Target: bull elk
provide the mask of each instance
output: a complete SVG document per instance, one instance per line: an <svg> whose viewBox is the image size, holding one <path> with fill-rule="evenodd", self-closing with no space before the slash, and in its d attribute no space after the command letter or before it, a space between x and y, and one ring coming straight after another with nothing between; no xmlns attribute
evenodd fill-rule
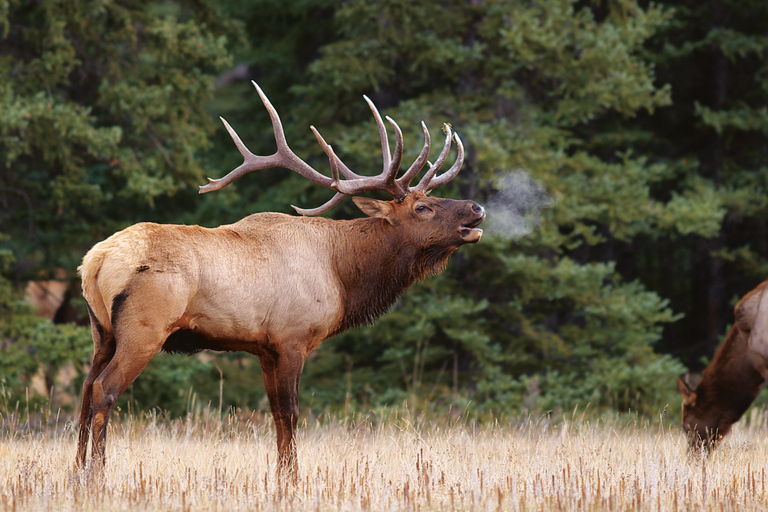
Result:
<svg viewBox="0 0 768 512"><path fill-rule="evenodd" d="M431 135L422 121L425 143L415 162L398 178L403 151L402 131L390 117L395 136L395 150L391 154L386 127L372 102L366 98L378 126L383 154L383 172L376 176L360 176L348 168L314 128L310 127L330 161L331 178L316 171L289 149L279 116L261 89L253 82L271 118L278 151L269 157L252 154L229 124L221 119L245 161L223 178L200 187L200 193L220 189L248 172L281 166L337 193L325 205L309 210L294 207L301 217L269 212L253 214L233 224L210 229L198 226L140 223L127 228L96 244L85 256L79 270L90 319L94 349L92 365L84 381L76 465L84 467L90 440L92 463L104 464L107 426L114 403L159 351L193 353L201 350L242 351L258 356L275 426L280 467L295 470L299 383L307 355L326 339L358 325L370 322L386 312L398 297L415 282L441 272L453 252L463 244L479 242L483 232L478 227L486 215L483 207L473 201L429 197L429 192L454 178L463 164L464 146L447 124L444 147L433 164L428 161ZM368 216L348 221L309 216L328 211L345 196L368 191L383 191L395 198L389 202L354 196L354 203ZM454 164L441 175L437 172L449 155L452 139L456 143L458 155ZM409 185L427 163L427 170L415 187Z"/></svg>
<svg viewBox="0 0 768 512"><path fill-rule="evenodd" d="M699 382L695 383L692 373L677 378L677 387L683 398L683 428L687 436L690 449L708 452L715 448L754 401L768 375L768 293L764 293L768 284L767 280L745 295L735 306L735 322L724 343L716 352L711 362L703 371Z"/></svg>

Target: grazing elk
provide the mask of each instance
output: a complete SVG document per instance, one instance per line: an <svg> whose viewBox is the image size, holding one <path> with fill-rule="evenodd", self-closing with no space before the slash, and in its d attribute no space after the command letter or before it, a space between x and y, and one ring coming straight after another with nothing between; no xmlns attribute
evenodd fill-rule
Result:
<svg viewBox="0 0 768 512"><path fill-rule="evenodd" d="M323 340L382 315L411 284L442 271L452 253L461 245L480 241L485 209L473 201L429 197L429 192L454 178L462 166L464 153L461 141L445 124L445 147L415 187L409 185L427 162L431 136L422 121L425 143L420 155L401 177L397 177L403 153L403 134L394 120L387 118L396 135L395 153L390 153L387 131L373 103L366 97L380 132L384 169L379 176L361 176L348 169L312 126L313 133L329 158L332 177L323 176L294 154L288 146L278 114L260 88L254 84L271 118L278 149L272 156L253 155L226 121L222 120L245 162L221 179L200 187L201 193L222 188L248 172L282 166L336 192L331 200L314 210L294 209L306 216L328 211L346 195L377 190L392 195L392 202L354 196L354 202L368 217L346 220L268 213L253 214L235 223L211 229L195 226L141 223L126 228L94 246L85 256L79 270L90 317L94 347L92 366L84 382L77 456L77 466L84 467L90 436L92 461L104 463L107 422L115 402L158 351L192 353L202 350L243 351L258 356L274 422L281 468L296 469L295 429L297 425L299 382L306 358ZM459 153L453 166L442 174L436 174L448 155L454 139Z"/></svg>
<svg viewBox="0 0 768 512"><path fill-rule="evenodd" d="M683 398L683 428L687 436L691 450L703 450L708 452L715 448L753 402L768 375L768 293L764 293L768 282L762 283L743 297L734 308L735 322L724 344L717 350L712 361L703 371L699 382L695 384L691 373L677 379L677 387Z"/></svg>

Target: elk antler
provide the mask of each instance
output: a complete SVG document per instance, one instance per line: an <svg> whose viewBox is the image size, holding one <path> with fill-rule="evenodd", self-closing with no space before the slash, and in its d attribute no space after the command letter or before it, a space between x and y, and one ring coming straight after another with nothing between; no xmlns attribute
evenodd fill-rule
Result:
<svg viewBox="0 0 768 512"><path fill-rule="evenodd" d="M458 135L453 134L450 125L445 124L443 128L446 134L444 147L434 165L427 160L431 143L429 133L425 123L421 123L425 138L425 144L419 156L401 177L397 178L403 154L403 134L397 123L387 116L387 120L393 127L395 134L395 151L391 154L386 128L377 109L368 97L364 96L374 116L379 130L383 155L383 172L376 176L361 176L349 169L339 158L314 127L310 128L329 159L331 170L330 178L318 172L296 155L288 146L281 121L276 111L260 87L252 81L270 116L278 150L271 156L255 156L245 145L227 121L221 118L227 130L244 159L244 163L220 179L209 179L209 183L200 187L200 193L221 189L249 172L275 167L282 167L293 171L319 185L337 192L326 204L312 209L293 208L302 215L315 215L327 211L340 202L344 196L374 190L385 191L400 202L411 190L418 190L427 194L432 190L450 181L460 170L464 157L464 149ZM452 139L456 141L458 150L457 160L449 170L439 176L435 175L448 156ZM429 162L429 168L416 187L410 187L410 183L423 167ZM343 174L346 179L340 180L339 173Z"/></svg>

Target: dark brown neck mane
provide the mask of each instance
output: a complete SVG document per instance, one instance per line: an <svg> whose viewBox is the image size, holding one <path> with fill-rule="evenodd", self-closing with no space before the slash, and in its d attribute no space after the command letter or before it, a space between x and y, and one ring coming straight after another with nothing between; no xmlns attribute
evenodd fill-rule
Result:
<svg viewBox="0 0 768 512"><path fill-rule="evenodd" d="M716 353L710 365L703 371L701 381L696 389L696 409L711 415L717 414L731 423L735 423L743 414L752 403L759 392L764 381L763 377L753 366L748 355L748 336L734 325L725 342Z"/></svg>
<svg viewBox="0 0 768 512"><path fill-rule="evenodd" d="M370 323L388 311L394 303L414 282L442 272L448 260L457 247L433 246L423 248L407 238L408 232L393 226L383 219L365 218L343 224L344 238L350 242L333 247L335 252L333 259L336 263L336 270L344 292L344 315L340 324L332 335L338 334L353 327Z"/></svg>

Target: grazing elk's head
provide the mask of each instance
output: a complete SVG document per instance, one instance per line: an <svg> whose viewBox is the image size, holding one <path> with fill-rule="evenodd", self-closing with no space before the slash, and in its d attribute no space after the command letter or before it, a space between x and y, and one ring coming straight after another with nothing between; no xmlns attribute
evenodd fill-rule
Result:
<svg viewBox="0 0 768 512"><path fill-rule="evenodd" d="M222 188L248 172L274 167L284 167L297 173L317 184L335 191L335 195L323 205L314 209L293 208L302 215L316 215L330 210L346 196L369 191L382 191L393 196L393 201L382 201L360 197L353 198L356 204L367 216L384 219L394 227L408 226L411 236L409 240L425 247L451 252L465 243L474 243L480 240L483 231L478 227L485 217L485 209L472 200L458 200L430 197L429 192L452 180L460 171L464 158L464 146L448 124L444 124L445 139L444 146L434 163L427 162L431 145L430 135L425 123L421 123L425 139L424 147L412 165L398 178L403 152L403 134L397 123L387 116L387 121L392 125L395 135L394 153L390 148L386 128L378 111L369 98L365 97L378 126L383 154L383 172L376 176L361 176L349 169L338 157L314 127L310 128L329 159L331 170L331 178L319 173L296 155L288 146L279 116L259 86L253 83L271 117L277 145L277 152L270 156L257 156L250 152L230 125L222 118L223 123L244 158L244 163L219 180L209 179L209 184L199 187L202 193ZM441 175L436 174L449 156L452 141L456 141L458 156L453 165ZM415 187L409 185L427 163L429 168Z"/></svg>
<svg viewBox="0 0 768 512"><path fill-rule="evenodd" d="M700 389L696 388L698 378L691 374L686 374L683 378L677 377L677 387L683 398L682 411L682 425L688 441L689 447L692 451L699 451L708 452L714 449L729 431L735 421L720 408L709 404L709 389L705 386Z"/></svg>

